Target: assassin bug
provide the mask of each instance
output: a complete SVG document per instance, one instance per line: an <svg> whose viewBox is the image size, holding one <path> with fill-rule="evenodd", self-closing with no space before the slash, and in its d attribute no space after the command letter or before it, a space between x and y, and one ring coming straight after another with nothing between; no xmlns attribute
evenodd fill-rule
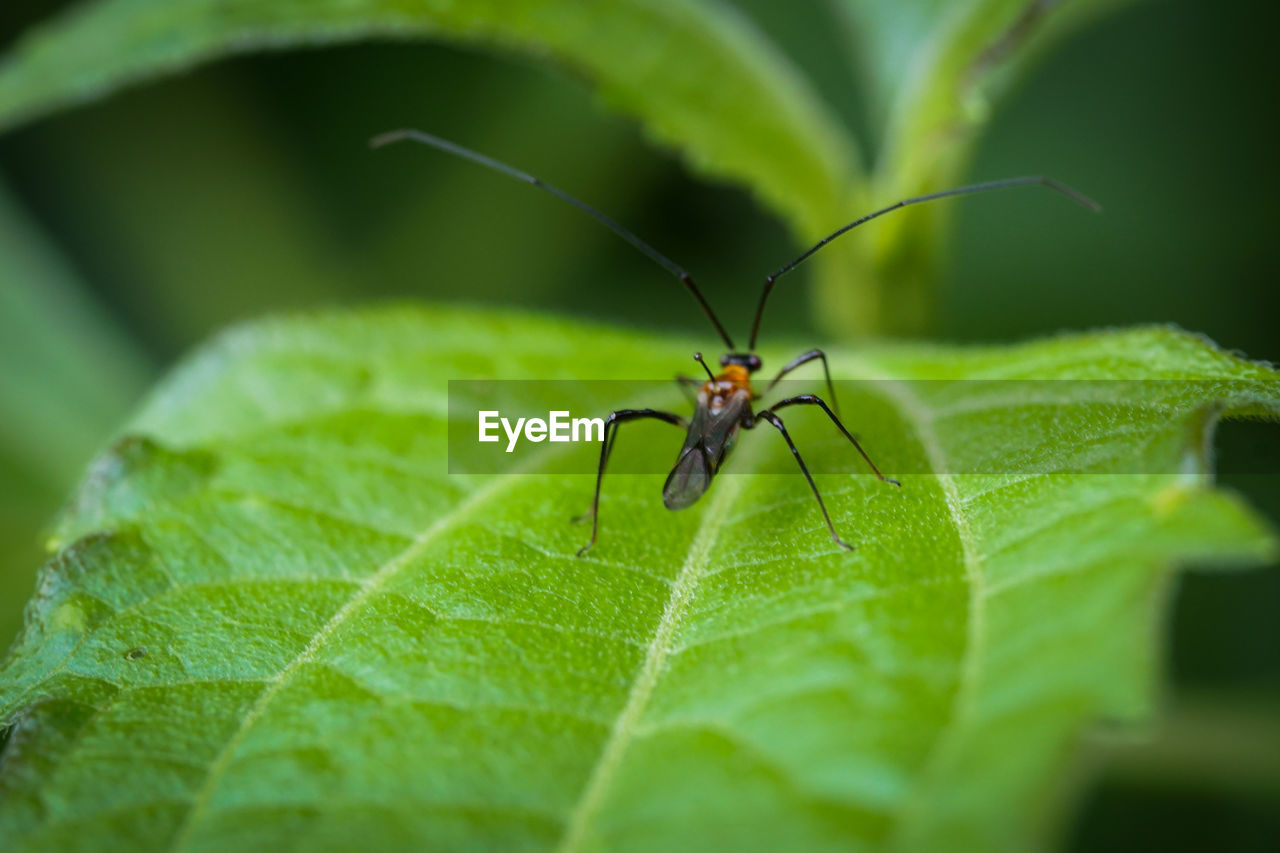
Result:
<svg viewBox="0 0 1280 853"><path fill-rule="evenodd" d="M489 157L419 130L403 129L383 133L370 141L373 148L406 140L428 145L530 184L574 206L600 222L682 282L695 299L729 350L719 358L720 373L713 372L699 352L693 356L707 374L707 382L680 375L677 381L697 388L695 411L690 421L677 414L648 408L615 410L606 417L591 509L579 519L592 521L591 539L576 553L581 556L597 543L598 511L602 479L621 423L643 419L657 419L686 430L686 440L663 488L663 503L671 511L691 506L705 493L733 447L740 430L750 430L763 421L776 428L789 447L812 492L835 544L849 551L854 548L838 534L816 484L777 411L795 405L819 406L881 481L901 487L899 481L885 477L838 416L834 389L824 351L812 348L786 364L763 390L766 394L786 375L811 361L821 361L831 404L814 394L791 396L756 412L751 405L764 395L753 390L751 376L763 366L755 350L764 308L778 278L796 268L825 245L861 224L903 207L939 199L1013 187L1038 186L1049 188L1092 210L1101 209L1093 200L1054 180L1038 176L1013 178L969 185L904 199L843 225L767 277L754 315L747 352L739 351L689 273L603 213L554 186Z"/></svg>

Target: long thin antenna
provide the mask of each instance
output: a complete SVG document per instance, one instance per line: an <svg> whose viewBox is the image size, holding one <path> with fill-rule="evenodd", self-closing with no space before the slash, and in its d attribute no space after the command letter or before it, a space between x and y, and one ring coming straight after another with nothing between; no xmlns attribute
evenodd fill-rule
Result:
<svg viewBox="0 0 1280 853"><path fill-rule="evenodd" d="M857 226L890 212L911 205L943 198L994 190L1026 186L1045 186L1096 212L1101 210L1100 205L1084 195L1065 185L1043 176L1028 176L980 183L905 199L857 219L828 235L792 261L768 276L757 308L752 326L748 351L754 351L765 304L778 278L794 269L827 244Z"/></svg>
<svg viewBox="0 0 1280 853"><path fill-rule="evenodd" d="M694 358L704 369L707 374L710 381L715 382L717 378L706 363L700 351L694 353Z"/></svg>
<svg viewBox="0 0 1280 853"><path fill-rule="evenodd" d="M734 350L734 344L690 275L682 268L602 212L548 183L496 160L446 140L415 129L398 129L381 134L370 140L370 147L377 148L397 142L407 140L427 145L470 161L529 184L572 205L603 224L628 243L672 274L688 288L729 349Z"/></svg>

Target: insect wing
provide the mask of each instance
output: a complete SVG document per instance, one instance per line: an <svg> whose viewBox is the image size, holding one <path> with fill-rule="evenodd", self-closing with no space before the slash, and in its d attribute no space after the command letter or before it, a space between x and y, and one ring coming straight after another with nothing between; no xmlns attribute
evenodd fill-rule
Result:
<svg viewBox="0 0 1280 853"><path fill-rule="evenodd" d="M712 475L709 462L701 446L695 446L684 449L664 484L663 493L663 502L668 509L675 510L686 508L696 502L710 485Z"/></svg>
<svg viewBox="0 0 1280 853"><path fill-rule="evenodd" d="M693 504L705 493L724 458L731 449L740 427L741 419L749 406L749 394L743 390L734 393L719 410L713 410L702 394L690 425L685 444L676 463L664 484L663 495L664 506L671 510L683 509Z"/></svg>

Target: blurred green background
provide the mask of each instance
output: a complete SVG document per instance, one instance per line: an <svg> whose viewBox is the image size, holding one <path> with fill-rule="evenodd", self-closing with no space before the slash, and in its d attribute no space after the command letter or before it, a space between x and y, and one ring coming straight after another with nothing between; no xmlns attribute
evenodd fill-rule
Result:
<svg viewBox="0 0 1280 853"><path fill-rule="evenodd" d="M597 204L692 271L736 330L744 327L763 275L797 252L782 228L739 190L695 181L666 153L646 145L634 124L602 110L576 80L543 66L437 44L398 43L339 47L235 59L134 89L0 136L0 407L0 642L14 635L41 556L40 531L94 453L160 372L216 328L266 312L394 297L517 306L650 328L705 333L704 321L677 285L580 213L504 179L416 147L369 153L366 138L391 127L418 126L509 161ZM976 151L972 180L1042 172L1072 183L1103 202L1106 214L1093 218L1039 193L999 194L957 203L937 335L951 341L1008 341L1068 329L1152 322L1175 322L1255 358L1280 361L1274 239L1280 220L1275 121L1279 85L1270 21L1256 1L1134 3L1061 44L1001 107ZM1166 713L1147 742L1102 751L1082 763L1078 810L1066 816L1069 848L1280 850L1280 566L1259 572L1190 574L1172 592ZM868 107L848 85L847 59L828 7L751 1L741 4L817 82L823 95L856 132L869 126ZM1236 424L1218 436L1223 479L1280 519L1280 442L1266 425ZM777 291L767 332L816 342L801 274ZM0 9L2 44L66 4L12 0ZM654 375L671 373L662 353Z"/></svg>

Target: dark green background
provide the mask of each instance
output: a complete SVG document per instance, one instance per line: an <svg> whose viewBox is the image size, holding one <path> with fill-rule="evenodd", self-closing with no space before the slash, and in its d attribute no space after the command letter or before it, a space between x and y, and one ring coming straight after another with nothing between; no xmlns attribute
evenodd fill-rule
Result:
<svg viewBox="0 0 1280 853"><path fill-rule="evenodd" d="M521 306L652 328L707 332L691 301L661 272L581 215L519 185L418 148L369 153L366 138L394 126L416 125L510 161L602 207L691 270L735 329L745 325L763 274L796 252L782 228L739 190L697 182L666 153L647 146L633 124L599 109L583 86L552 69L442 45L374 44L235 59L132 90L0 137L0 172L155 375L214 329L264 312L398 297ZM1105 215L1095 218L1033 192L959 201L937 332L952 342L1015 340L1065 329L1157 322L1174 322L1256 358L1280 361L1275 239L1280 213L1275 107L1280 90L1272 22L1258 2L1136 4L1067 41L1001 106L968 173L973 180L1040 172L1071 182L1103 202ZM1165 720L1152 743L1101 761L1101 783L1085 783L1070 834L1073 849L1280 849L1280 566L1260 572L1189 574L1174 589ZM0 642L13 634L39 558L39 528L73 484L26 455L0 448ZM824 95L876 153L827 7L754 1L742 5L817 79ZM1224 427L1219 442L1225 481L1280 519L1280 443L1270 426ZM812 338L803 273L781 287L771 307L768 331ZM3 44L63 3L16 2L0 8ZM683 366L686 354L655 353L655 376ZM137 391L104 388L122 418Z"/></svg>

